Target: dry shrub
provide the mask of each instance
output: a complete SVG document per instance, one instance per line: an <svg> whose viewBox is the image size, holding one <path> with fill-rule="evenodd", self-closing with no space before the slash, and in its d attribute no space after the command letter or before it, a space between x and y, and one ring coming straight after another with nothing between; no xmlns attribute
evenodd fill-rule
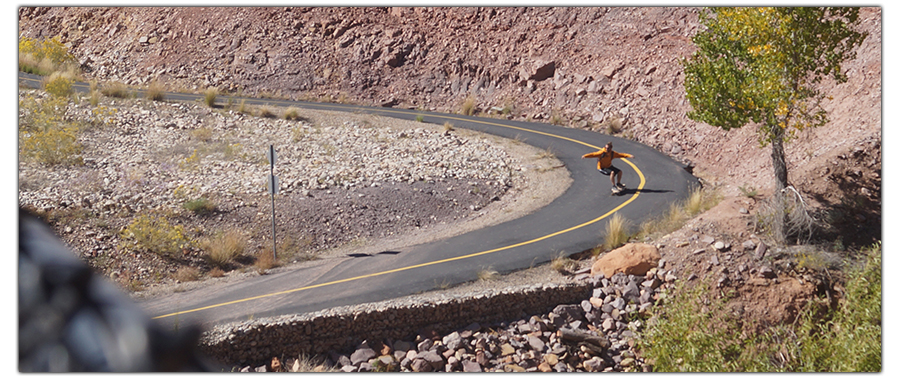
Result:
<svg viewBox="0 0 900 385"><path fill-rule="evenodd" d="M198 269L194 267L188 266L183 266L177 270L174 276L175 279L181 282L186 282L195 281L199 279L200 274Z"/></svg>
<svg viewBox="0 0 900 385"><path fill-rule="evenodd" d="M76 126L70 124L58 127L50 127L43 130L30 132L20 132L20 150L24 158L33 159L37 161L48 165L77 164L81 162L81 158L77 155L81 153L82 149L81 145L77 142L78 130Z"/></svg>
<svg viewBox="0 0 900 385"><path fill-rule="evenodd" d="M628 220L623 217L618 213L615 213L611 219L607 223L605 240L603 245L606 250L612 250L622 245L628 241L630 237Z"/></svg>
<svg viewBox="0 0 900 385"><path fill-rule="evenodd" d="M131 98L131 93L128 88L124 83L118 82L112 82L104 85L100 90L103 95L108 97L123 98Z"/></svg>
<svg viewBox="0 0 900 385"><path fill-rule="evenodd" d="M147 91L145 93L145 99L153 101L163 101L165 97L164 87L158 81L154 81L149 84Z"/></svg>
<svg viewBox="0 0 900 385"><path fill-rule="evenodd" d="M213 267L208 273L208 276L214 278L222 277L225 274L223 270L217 267Z"/></svg>
<svg viewBox="0 0 900 385"><path fill-rule="evenodd" d="M196 140L202 142L207 142L211 140L213 135L212 129L208 127L201 127L190 132L190 136Z"/></svg>
<svg viewBox="0 0 900 385"><path fill-rule="evenodd" d="M462 103L460 109L460 113L464 115L468 115L469 116L474 115L477 110L477 104L474 95L469 95Z"/></svg>
<svg viewBox="0 0 900 385"><path fill-rule="evenodd" d="M271 107L267 105L264 105L257 108L257 116L264 118L273 118L276 116Z"/></svg>
<svg viewBox="0 0 900 385"><path fill-rule="evenodd" d="M802 198L799 192L792 188L788 188L781 192L777 192L762 201L757 212L757 225L767 230L772 237L779 243L784 243L790 240L805 241L807 244L820 225L811 214L811 211Z"/></svg>
<svg viewBox="0 0 900 385"><path fill-rule="evenodd" d="M284 111L283 118L286 120L302 120L302 119L297 108L293 107L289 107Z"/></svg>
<svg viewBox="0 0 900 385"><path fill-rule="evenodd" d="M555 258L551 262L551 268L555 271L563 274L567 273L578 265L574 260L564 256L560 256Z"/></svg>
<svg viewBox="0 0 900 385"><path fill-rule="evenodd" d="M499 277L499 273L495 270L490 267L486 267L479 270L478 274L478 279L482 281L486 281L495 279Z"/></svg>
<svg viewBox="0 0 900 385"><path fill-rule="evenodd" d="M141 215L133 220L122 232L122 236L127 242L124 247L141 248L153 252L162 256L171 257L177 256L182 249L190 245L191 241L186 237L184 227L180 225L171 225L164 216L153 217L146 215Z"/></svg>
<svg viewBox="0 0 900 385"><path fill-rule="evenodd" d="M272 246L267 246L260 250L256 255L256 261L254 265L261 274L268 270L273 268L278 267L279 263L276 259L271 247Z"/></svg>
<svg viewBox="0 0 900 385"><path fill-rule="evenodd" d="M235 229L230 229L223 232L217 232L214 236L203 239L200 243L200 247L205 253L210 263L217 267L225 267L237 258L242 255L246 247L247 240L245 235Z"/></svg>
<svg viewBox="0 0 900 385"><path fill-rule="evenodd" d="M73 71L78 66L75 58L72 54L68 52L68 48L62 43L58 37L40 40L26 37L22 37L19 41L18 48L18 63L20 71L34 74L44 76L60 70Z"/></svg>
<svg viewBox="0 0 900 385"><path fill-rule="evenodd" d="M203 97L204 104L210 108L215 107L216 100L218 96L218 90L214 87L210 87L204 92Z"/></svg>

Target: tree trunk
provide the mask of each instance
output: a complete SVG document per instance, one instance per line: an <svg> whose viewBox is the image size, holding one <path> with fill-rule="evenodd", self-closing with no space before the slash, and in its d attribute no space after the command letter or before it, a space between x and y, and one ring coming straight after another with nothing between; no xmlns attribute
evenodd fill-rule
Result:
<svg viewBox="0 0 900 385"><path fill-rule="evenodd" d="M787 238L786 228L787 220L787 214L785 209L784 194L784 189L788 187L788 180L784 149L784 130L777 126L772 129L773 137L771 142L772 146L772 160L775 179L776 184L773 196L775 207L775 214L773 220L773 234L779 243L784 243Z"/></svg>
<svg viewBox="0 0 900 385"><path fill-rule="evenodd" d="M783 130L779 127L773 129L772 148L772 160L776 185L776 192L779 192L788 186L788 177L784 149L784 135Z"/></svg>

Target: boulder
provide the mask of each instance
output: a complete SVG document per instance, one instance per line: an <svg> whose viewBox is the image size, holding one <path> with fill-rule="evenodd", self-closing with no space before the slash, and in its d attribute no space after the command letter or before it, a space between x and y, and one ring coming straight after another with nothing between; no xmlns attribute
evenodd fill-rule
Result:
<svg viewBox="0 0 900 385"><path fill-rule="evenodd" d="M377 355L375 351L367 346L361 346L351 355L350 360L352 365L357 366L362 362L366 362L371 359L376 357Z"/></svg>
<svg viewBox="0 0 900 385"><path fill-rule="evenodd" d="M591 270L591 275L603 274L606 277L611 277L615 274L620 272L629 275L645 275L651 268L656 267L661 257L658 250L655 246L646 244L631 243L623 246L608 253L593 264Z"/></svg>

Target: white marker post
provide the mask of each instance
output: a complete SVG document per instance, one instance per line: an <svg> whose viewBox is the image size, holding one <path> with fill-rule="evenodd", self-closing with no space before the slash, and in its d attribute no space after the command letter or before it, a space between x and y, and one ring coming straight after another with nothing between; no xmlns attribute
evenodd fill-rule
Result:
<svg viewBox="0 0 900 385"><path fill-rule="evenodd" d="M266 154L268 161L270 164L270 174L267 180L268 191L271 195L272 209L272 225L273 247L273 264L277 259L276 237L274 196L278 191L278 179L274 174L274 164L275 164L277 155L273 145L270 145Z"/></svg>

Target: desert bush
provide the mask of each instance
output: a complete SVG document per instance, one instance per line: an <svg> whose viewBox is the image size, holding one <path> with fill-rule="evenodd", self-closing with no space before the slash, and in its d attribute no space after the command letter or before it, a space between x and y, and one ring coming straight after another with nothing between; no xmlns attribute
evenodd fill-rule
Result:
<svg viewBox="0 0 900 385"><path fill-rule="evenodd" d="M738 188L741 192L743 196L751 198L755 198L758 194L758 192L756 188L752 186L743 186Z"/></svg>
<svg viewBox="0 0 900 385"><path fill-rule="evenodd" d="M163 216L140 215L129 223L121 233L121 237L127 242L122 245L128 248L137 248L146 250L162 256L171 257L175 257L184 248L190 246L192 242L188 238L182 225L171 225L167 219Z"/></svg>
<svg viewBox="0 0 900 385"><path fill-rule="evenodd" d="M75 59L66 46L57 37L41 40L23 37L19 40L18 49L19 53L18 57L19 67L19 71L45 76L57 71L71 71L75 66Z"/></svg>
<svg viewBox="0 0 900 385"><path fill-rule="evenodd" d="M767 231L777 242L782 243L792 240L808 242L822 225L812 216L812 211L803 200L799 192L791 188L776 193L762 201L756 215L757 226Z"/></svg>
<svg viewBox="0 0 900 385"><path fill-rule="evenodd" d="M553 270L559 273L566 273L577 266L577 263L573 260L567 257L561 255L552 259L550 265Z"/></svg>
<svg viewBox="0 0 900 385"><path fill-rule="evenodd" d="M162 84L157 81L152 81L145 92L145 99L153 101L164 101L165 97L165 90Z"/></svg>
<svg viewBox="0 0 900 385"><path fill-rule="evenodd" d="M300 120L302 119L297 108L294 107L290 107L285 110L283 115L283 119L288 120Z"/></svg>
<svg viewBox="0 0 900 385"><path fill-rule="evenodd" d="M662 216L648 220L642 223L636 236L639 238L649 237L657 234L668 234L682 227L687 220L713 207L721 201L721 196L717 190L713 189L703 189L699 187L691 190L689 197L683 201L674 203L670 205L668 210Z"/></svg>
<svg viewBox="0 0 900 385"><path fill-rule="evenodd" d="M499 273L491 267L484 267L478 271L477 276L479 280L483 281L487 281L499 278Z"/></svg>
<svg viewBox="0 0 900 385"><path fill-rule="evenodd" d="M77 122L69 122L64 119L67 103L66 99L53 97L40 100L30 97L20 100L19 139L19 151L23 159L32 160L49 165L68 165L81 163L80 155L82 148L78 141L80 126Z"/></svg>
<svg viewBox="0 0 900 385"><path fill-rule="evenodd" d="M554 109L551 114L551 116L549 122L550 124L560 126L564 125L564 119L561 112L558 110Z"/></svg>
<svg viewBox="0 0 900 385"><path fill-rule="evenodd" d="M91 110L91 116L90 123L94 126L103 126L113 124L115 123L115 116L118 112L118 108L111 108L104 106L97 106Z"/></svg>
<svg viewBox="0 0 900 385"><path fill-rule="evenodd" d="M44 90L52 96L65 98L73 94L73 87L74 81L73 76L59 72L54 72L42 81Z"/></svg>
<svg viewBox="0 0 900 385"><path fill-rule="evenodd" d="M215 107L216 100L218 96L218 92L217 88L213 87L209 87L203 94L203 101L205 105L211 108Z"/></svg>
<svg viewBox="0 0 900 385"><path fill-rule="evenodd" d="M682 205L684 211L690 218L713 207L721 201L721 197L716 189L708 190L698 187L691 190L691 192L688 198Z"/></svg>
<svg viewBox="0 0 900 385"><path fill-rule="evenodd" d="M220 268L218 267L214 267L208 272L208 276L213 278L217 278L221 277L225 275L224 271Z"/></svg>
<svg viewBox="0 0 900 385"><path fill-rule="evenodd" d="M99 90L91 90L89 94L89 100L90 104L94 107L98 106L100 102L102 94Z"/></svg>
<svg viewBox="0 0 900 385"><path fill-rule="evenodd" d="M81 162L81 158L77 155L81 153L82 148L77 140L78 128L71 124L60 127L37 131L29 132L24 132L20 131L20 151L24 158L29 159L33 159L41 163L49 165L65 165L77 164Z"/></svg>
<svg viewBox="0 0 900 385"><path fill-rule="evenodd" d="M211 200L205 197L199 197L201 198L191 199L183 202L182 206L183 208L196 214L206 214L214 212L216 208L216 204Z"/></svg>
<svg viewBox="0 0 900 385"><path fill-rule="evenodd" d="M132 97L132 93L129 89L128 86L121 82L116 81L103 84L100 88L100 92L105 96L123 99L127 99Z"/></svg>
<svg viewBox="0 0 900 385"><path fill-rule="evenodd" d="M208 127L203 127L192 130L189 135L194 139L201 142L207 142L211 140L213 135L213 130Z"/></svg>
<svg viewBox="0 0 900 385"><path fill-rule="evenodd" d="M276 116L271 107L267 105L264 105L257 108L257 116L264 118L273 118Z"/></svg>
<svg viewBox="0 0 900 385"><path fill-rule="evenodd" d="M861 251L859 256L862 260L862 265L849 267L843 294L838 306L820 319L814 306L807 306L800 318L799 325L788 334L784 345L787 351L782 364L784 370L810 372L881 372L882 366L882 256L880 243Z"/></svg>
<svg viewBox="0 0 900 385"><path fill-rule="evenodd" d="M199 279L200 273L198 269L194 267L188 266L181 266L175 273L173 277L177 280L182 282L186 282L195 281Z"/></svg>
<svg viewBox="0 0 900 385"><path fill-rule="evenodd" d="M321 361L305 354L300 354L293 364L292 362L288 368L289 372L298 372L302 373L315 372L336 372L340 370L336 367L330 366L326 363L321 363Z"/></svg>
<svg viewBox="0 0 900 385"><path fill-rule="evenodd" d="M606 224L606 233L604 243L603 245L606 250L612 250L626 243L630 239L631 235L629 231L630 226L629 221L618 213L615 213Z"/></svg>
<svg viewBox="0 0 900 385"><path fill-rule="evenodd" d="M652 363L654 371L661 372L781 372L880 372L882 368L882 268L881 245L877 244L860 252L861 266L849 267L842 297L837 307L828 309L828 299L815 299L808 302L794 323L775 326L750 336L743 332L733 316L729 316L726 306L727 296L718 297L706 282L688 288L682 283L656 307L646 329L639 335L638 346L647 361Z"/></svg>
<svg viewBox="0 0 900 385"><path fill-rule="evenodd" d="M666 296L663 304L654 308L653 316L638 339L638 345L645 358L656 372L724 372L747 371L770 371L774 368L768 364L767 354L756 349L760 346L759 341L752 337L742 337L740 329L734 319L728 316L724 298L716 297L710 289L708 283L702 282L688 288L683 283L678 285L672 294Z"/></svg>
<svg viewBox="0 0 900 385"><path fill-rule="evenodd" d="M464 115L468 115L469 116L474 115L477 109L477 103L474 95L469 95L461 104L460 109L460 113Z"/></svg>
<svg viewBox="0 0 900 385"><path fill-rule="evenodd" d="M265 247L258 252L255 257L255 261L254 265L259 273L264 274L268 270L273 268L279 266L279 264L272 252L271 246L267 246L269 247Z"/></svg>
<svg viewBox="0 0 900 385"><path fill-rule="evenodd" d="M207 237L201 240L199 246L204 251L206 256L211 264L217 267L224 267L242 255L246 247L247 239L240 231L234 229L230 229L222 232L218 232L211 237Z"/></svg>
<svg viewBox="0 0 900 385"><path fill-rule="evenodd" d="M184 170L188 170L195 169L200 165L202 157L198 149L194 149L191 155L182 160L179 161L179 167Z"/></svg>
<svg viewBox="0 0 900 385"><path fill-rule="evenodd" d="M241 99L239 105L238 103L237 111L240 113L245 114L249 112L246 102L246 99Z"/></svg>

